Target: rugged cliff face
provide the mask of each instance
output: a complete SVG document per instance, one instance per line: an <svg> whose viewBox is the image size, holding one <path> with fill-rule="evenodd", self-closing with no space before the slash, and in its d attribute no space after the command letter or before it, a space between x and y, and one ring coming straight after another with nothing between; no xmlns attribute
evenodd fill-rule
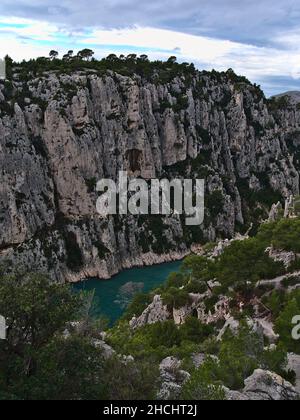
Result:
<svg viewBox="0 0 300 420"><path fill-rule="evenodd" d="M184 256L192 244L232 236L236 230L247 230L250 224L264 217L267 209L278 199L299 193L299 177L300 111L298 105L290 105L283 100L267 101L260 89L232 72L179 74L168 80L160 80L159 75L151 80L138 76L125 76L109 71L104 75L91 70L69 73L47 72L23 82L20 74L14 73L12 81L0 83L0 261L9 260L14 267L43 270L59 281L80 279L87 276L109 277L126 267L170 260ZM205 178L207 211L204 226L188 229L179 217L112 217L102 220L96 212L96 181L104 177L116 179L120 170L127 170L129 174L146 178L179 176Z"/></svg>

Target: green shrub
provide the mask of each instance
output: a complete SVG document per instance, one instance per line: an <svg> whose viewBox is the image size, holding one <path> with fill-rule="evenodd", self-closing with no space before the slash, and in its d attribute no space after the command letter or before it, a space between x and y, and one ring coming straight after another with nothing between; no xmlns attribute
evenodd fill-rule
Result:
<svg viewBox="0 0 300 420"><path fill-rule="evenodd" d="M263 299L263 303L271 310L274 317L277 318L279 315L284 305L285 301L285 295L284 291L278 290L274 290L270 296L266 297Z"/></svg>
<svg viewBox="0 0 300 420"><path fill-rule="evenodd" d="M183 341L189 341L193 342L197 344L201 343L210 336L211 336L214 331L214 327L211 325L202 324L198 319L194 317L189 317L191 318L186 319L185 323L180 327L180 333Z"/></svg>
<svg viewBox="0 0 300 420"><path fill-rule="evenodd" d="M166 305L170 308L180 309L181 308L189 304L190 302L190 297L188 292L184 290L178 289L174 287L172 287L168 289L164 293L163 291L162 298L164 305Z"/></svg>
<svg viewBox="0 0 300 420"><path fill-rule="evenodd" d="M220 401L225 400L225 393L223 387L220 385L212 385L210 378L207 378L203 370L197 370L192 376L188 382L183 386L181 393L181 399L189 401Z"/></svg>
<svg viewBox="0 0 300 420"><path fill-rule="evenodd" d="M284 273L284 265L280 262L276 262L267 255L265 251L265 244L257 239L255 237L247 240L233 242L224 252L217 263L216 269L217 273L216 276L220 282L226 285L234 285L237 283L249 282L254 283L262 279L269 279L274 278Z"/></svg>
<svg viewBox="0 0 300 420"><path fill-rule="evenodd" d="M165 287L166 289L173 288L180 288L186 284L188 280L184 274L182 273L171 273L168 278Z"/></svg>
<svg viewBox="0 0 300 420"><path fill-rule="evenodd" d="M207 285L200 281L193 279L185 286L185 290L190 293L200 294L204 294L207 290Z"/></svg>
<svg viewBox="0 0 300 420"><path fill-rule="evenodd" d="M274 246L278 249L282 249L288 251L293 251L300 254L300 219L281 219L275 227L273 231L273 235L272 242Z"/></svg>
<svg viewBox="0 0 300 420"><path fill-rule="evenodd" d="M175 112L179 112L188 108L189 102L188 96L184 95L178 95L176 104L172 107L174 111Z"/></svg>
<svg viewBox="0 0 300 420"><path fill-rule="evenodd" d="M225 201L223 193L221 190L217 190L212 192L212 193L205 196L205 203L206 207L209 211L212 217L215 218L223 211L223 209Z"/></svg>
<svg viewBox="0 0 300 420"><path fill-rule="evenodd" d="M123 317L123 319L130 321L134 316L139 317L151 302L151 295L149 294L143 293L139 293L137 294L136 294L132 301L129 305Z"/></svg>

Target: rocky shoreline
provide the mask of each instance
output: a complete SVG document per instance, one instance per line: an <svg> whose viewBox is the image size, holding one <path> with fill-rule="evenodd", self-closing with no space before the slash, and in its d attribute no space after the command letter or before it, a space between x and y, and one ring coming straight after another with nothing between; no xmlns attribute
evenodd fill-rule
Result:
<svg viewBox="0 0 300 420"><path fill-rule="evenodd" d="M139 257L134 260L124 262L121 267L112 272L108 271L107 267L103 267L103 270L96 268L86 269L81 272L77 273L66 273L65 276L66 282L72 283L76 283L92 278L96 278L100 280L111 280L114 276L118 274L124 270L135 268L139 268L153 266L171 262L180 261L191 253L187 251L182 253L177 252L173 252L168 254L161 255L157 255L152 253L143 254ZM106 265L104 261L104 266Z"/></svg>

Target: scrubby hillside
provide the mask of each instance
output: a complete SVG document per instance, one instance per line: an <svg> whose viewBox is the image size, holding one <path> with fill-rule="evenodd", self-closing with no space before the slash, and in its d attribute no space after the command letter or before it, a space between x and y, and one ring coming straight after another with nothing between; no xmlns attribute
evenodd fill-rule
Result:
<svg viewBox="0 0 300 420"><path fill-rule="evenodd" d="M282 219L272 223L264 224L254 238L242 238L216 246L207 246L202 256L190 256L185 260L181 272L172 274L165 285L146 295L137 295L124 316L113 328L108 328L103 320L91 319L93 295L84 296L72 293L68 286L57 285L40 275L19 273L13 276L4 275L0 268L0 312L7 320L7 341L0 340L0 399L66 399L77 400L88 399L135 400L144 399L217 400L221 399L240 400L295 400L300 398L300 343L292 337L293 318L300 313L300 219Z"/></svg>
<svg viewBox="0 0 300 420"><path fill-rule="evenodd" d="M262 225L254 238L241 238L215 247L206 247L202 256L190 256L185 260L181 272L171 275L166 285L147 295L138 295L119 324L107 333L106 340L120 353L132 356L138 360L155 360L160 365L163 382L160 392L162 398L208 399L212 398L247 399L283 399L296 398L296 394L290 385L285 384L287 390L275 391L276 387L281 381L274 373L297 385L299 391L300 342L292 337L293 317L300 315L300 219L284 219ZM293 373L292 369L296 370L298 377ZM169 376L165 374L165 370L170 371Z"/></svg>
<svg viewBox="0 0 300 420"><path fill-rule="evenodd" d="M178 64L173 57L166 62L151 62L145 57L120 57L111 56L104 60L87 62L81 59L57 60L38 59L18 64L7 60L9 80L0 83L0 260L11 260L11 265L48 272L52 278L60 281L77 280L90 276L107 278L124 268L139 265L178 259L188 254L191 245L233 237L237 231L246 232L253 222L255 226L265 218L271 205L277 201L299 193L299 107L282 100L267 100L259 87L238 76L231 70L225 73L197 71L192 64ZM120 169L126 169L129 174L146 178L180 176L206 179L206 214L204 226L188 229L179 217L111 217L106 220L100 219L96 212L95 182L103 177L116 179Z"/></svg>

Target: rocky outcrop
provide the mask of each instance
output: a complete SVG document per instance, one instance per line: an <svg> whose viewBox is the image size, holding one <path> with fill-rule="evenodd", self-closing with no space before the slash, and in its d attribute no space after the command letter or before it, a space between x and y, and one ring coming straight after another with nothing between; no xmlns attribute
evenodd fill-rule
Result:
<svg viewBox="0 0 300 420"><path fill-rule="evenodd" d="M256 324L260 327L263 333L263 336L267 338L269 343L272 345L276 345L274 344L277 343L279 338L279 335L275 333L274 329L274 325L270 320L266 318L262 319L263 318L257 318L259 319L255 319Z"/></svg>
<svg viewBox="0 0 300 420"><path fill-rule="evenodd" d="M265 346L264 345L264 338L267 338L270 344L274 345L278 340L279 336L274 332L274 325L267 319L257 318L251 319L253 318L247 318L247 324L260 340L261 347ZM229 317L226 321L223 327L220 331L217 338L218 342L222 340L227 330L230 330L231 334L237 335L240 327L240 322L233 318L234 317Z"/></svg>
<svg viewBox="0 0 300 420"><path fill-rule="evenodd" d="M158 396L158 400L166 400L175 399L179 397L181 392L182 386L184 383L190 379L190 374L187 372L181 369L181 361L174 357L168 357L162 361L160 365L160 376L162 384Z"/></svg>
<svg viewBox="0 0 300 420"><path fill-rule="evenodd" d="M114 356L116 353L111 346L110 346L102 340L94 340L93 344L94 346L102 351L102 354L105 360L107 360Z"/></svg>
<svg viewBox="0 0 300 420"><path fill-rule="evenodd" d="M186 319L194 314L198 314L199 305L203 302L203 298L207 295L205 293L205 295L190 293L189 296L189 304L181 308L175 309L177 308L173 308L173 318L175 325L180 325L184 323Z"/></svg>
<svg viewBox="0 0 300 420"><path fill-rule="evenodd" d="M288 252L280 250L277 250L272 247L266 249L266 251L271 259L272 259L276 262L282 262L284 265L287 270L296 259L296 253L292 252Z"/></svg>
<svg viewBox="0 0 300 420"><path fill-rule="evenodd" d="M15 73L12 82L0 83L0 261L9 260L12 267L46 272L57 281L76 281L89 276L107 278L123 269L142 264L151 264L180 258L188 252L191 245L207 240L214 241L220 237L233 237L237 226L250 225L254 209L262 213L269 204L267 198L275 195L285 197L299 193L299 170L297 157L299 142L300 111L292 105L283 109L276 105L267 102L259 89L231 72L221 74L204 72L180 73L170 81L145 79L137 75L130 77L111 72L100 75L96 71L88 70L67 74L48 72L24 81ZM130 176L140 176L146 178L180 176L206 179L207 210L204 225L190 230L179 216L160 218L126 216L102 218L96 212L96 181L104 177L117 180L119 170L126 170Z"/></svg>
<svg viewBox="0 0 300 420"><path fill-rule="evenodd" d="M283 208L281 202L279 202L277 203L272 205L271 210L269 214L268 222L274 222L278 220L283 214L284 213Z"/></svg>
<svg viewBox="0 0 300 420"><path fill-rule="evenodd" d="M224 335L228 329L234 334L236 335L238 332L240 325L239 321L236 320L232 317L230 317L226 322L220 332L217 338L218 341L221 341Z"/></svg>
<svg viewBox="0 0 300 420"><path fill-rule="evenodd" d="M134 329L144 326L148 324L153 324L159 322L163 322L170 319L171 315L166 305L164 305L162 301L161 296L156 295L153 300L153 301L145 310L139 318L134 317L130 322L130 326Z"/></svg>
<svg viewBox="0 0 300 420"><path fill-rule="evenodd" d="M242 392L231 391L225 388L226 400L264 400L275 401L294 400L298 400L300 396L292 385L281 377L271 372L258 369L245 382L245 387Z"/></svg>
<svg viewBox="0 0 300 420"><path fill-rule="evenodd" d="M139 317L133 317L129 324L133 329L142 327L148 324L152 324L172 319L176 325L183 325L188 317L194 316L204 323L212 323L224 318L225 314L224 310L225 306L224 300L227 302L229 299L221 299L216 305L216 312L214 315L205 313L205 308L204 299L210 295L209 292L202 294L189 293L189 304L186 305L180 308L173 308L171 312L168 307L164 304L160 295L155 295L152 302Z"/></svg>
<svg viewBox="0 0 300 420"><path fill-rule="evenodd" d="M288 356L288 364L287 368L290 370L295 372L296 376L296 382L295 387L296 391L300 396L300 355L289 353Z"/></svg>
<svg viewBox="0 0 300 420"><path fill-rule="evenodd" d="M231 299L226 296L220 296L217 302L214 306L213 310L207 310L204 298L208 296L203 296L204 299L200 301L197 309L198 311L198 318L202 323L209 324L216 323L219 321L227 321L230 317L230 303ZM210 292L207 293L211 296Z"/></svg>

